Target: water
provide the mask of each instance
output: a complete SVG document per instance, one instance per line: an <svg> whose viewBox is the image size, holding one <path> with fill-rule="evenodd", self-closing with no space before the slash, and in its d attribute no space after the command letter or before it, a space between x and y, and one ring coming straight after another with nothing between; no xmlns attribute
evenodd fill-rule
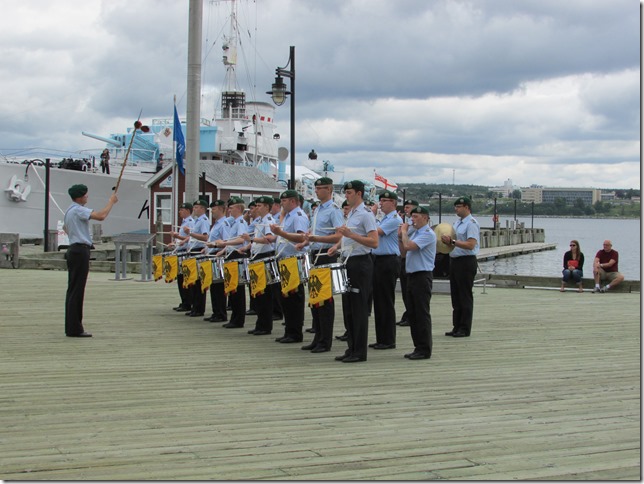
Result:
<svg viewBox="0 0 644 484"><path fill-rule="evenodd" d="M602 249L603 240L612 240L613 247L619 254L619 270L627 280L640 280L641 242L640 219L595 219L573 218L534 218L534 226L530 217L518 217L519 222L525 223L525 228L544 228L546 243L557 243L556 249L489 261L479 262L481 272L494 274L552 276L560 276L563 268L563 255L569 248L569 242L574 239L578 240L585 258L584 269L584 278L592 278L592 263L598 250ZM479 218L474 215L483 227L491 227L491 217ZM441 222L453 223L457 217L443 215ZM506 221L514 218L500 217L501 227L505 227ZM438 223L438 215L432 215L432 224Z"/></svg>

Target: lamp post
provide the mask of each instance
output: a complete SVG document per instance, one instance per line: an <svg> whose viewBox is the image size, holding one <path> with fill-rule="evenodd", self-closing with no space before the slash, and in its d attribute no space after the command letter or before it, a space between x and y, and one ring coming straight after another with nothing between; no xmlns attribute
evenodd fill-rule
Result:
<svg viewBox="0 0 644 484"><path fill-rule="evenodd" d="M270 94L273 101L277 106L283 105L286 100L287 95L291 95L290 106L290 178L288 185L288 189L295 189L295 47L290 45L290 52L288 61L286 66L276 68L276 76L275 83L272 84L272 90L266 93ZM286 86L283 81L283 77L290 78L290 92L286 90Z"/></svg>

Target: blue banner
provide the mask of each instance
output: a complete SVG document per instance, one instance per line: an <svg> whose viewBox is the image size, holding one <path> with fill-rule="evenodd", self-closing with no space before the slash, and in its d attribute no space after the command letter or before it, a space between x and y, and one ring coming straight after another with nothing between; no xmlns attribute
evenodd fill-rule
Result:
<svg viewBox="0 0 644 484"><path fill-rule="evenodd" d="M185 175L185 171L183 161L184 156L186 148L185 141L177 111L176 104L174 107L174 120L173 139L176 143L176 161L178 166L181 173Z"/></svg>

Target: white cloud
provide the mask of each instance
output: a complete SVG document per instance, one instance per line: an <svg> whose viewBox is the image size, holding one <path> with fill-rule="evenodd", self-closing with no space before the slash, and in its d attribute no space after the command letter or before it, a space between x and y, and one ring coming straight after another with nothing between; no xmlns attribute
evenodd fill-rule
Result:
<svg viewBox="0 0 644 484"><path fill-rule="evenodd" d="M453 0L260 0L240 3L239 18L244 27L238 74L241 85L264 101L276 67L286 64L289 45L296 45L297 95L297 159L304 159L311 148L350 175L371 178L374 169L398 181L451 181L453 172L458 182L496 185L511 177L518 184L582 185L604 187L639 187L639 108L640 104L639 25L632 1L480 0L476 2ZM89 2L22 0L6 0L0 24L0 113L0 148L44 146L71 150L102 145L79 135L82 130L103 134L124 130L143 108L144 118L171 116L173 95L178 95L180 111L185 108L188 4L169 0L94 0ZM223 79L220 36L228 2L204 2L204 70L203 117L210 118ZM284 146L289 146L288 105L275 110Z"/></svg>

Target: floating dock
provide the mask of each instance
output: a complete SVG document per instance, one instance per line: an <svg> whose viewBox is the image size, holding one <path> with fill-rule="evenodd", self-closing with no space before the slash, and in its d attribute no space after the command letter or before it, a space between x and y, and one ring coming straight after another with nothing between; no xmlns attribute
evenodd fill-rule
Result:
<svg viewBox="0 0 644 484"><path fill-rule="evenodd" d="M640 294L586 294L476 287L473 336L457 339L442 335L451 328L450 296L436 295L431 300L434 342L431 360L409 361L402 356L412 349L409 327L398 327L396 350L369 350L367 362L348 365L333 360L347 345L336 340L331 352L315 354L299 349L313 337L306 332L303 344L285 345L273 341L284 329L277 320L272 336L248 336L256 318L248 317L244 329L230 329L170 310L178 301L177 285L158 282L114 281L109 273L91 272L85 299L85 326L95 337L77 339L64 337L63 308L67 279L66 272L2 269L3 308L0 323L2 346L0 373L1 479L8 480L341 480L641 480ZM336 334L342 334L341 303L336 299ZM371 319L368 342L376 342ZM305 328L311 325L310 311L306 311ZM397 315L402 314L402 303L397 296Z"/></svg>

